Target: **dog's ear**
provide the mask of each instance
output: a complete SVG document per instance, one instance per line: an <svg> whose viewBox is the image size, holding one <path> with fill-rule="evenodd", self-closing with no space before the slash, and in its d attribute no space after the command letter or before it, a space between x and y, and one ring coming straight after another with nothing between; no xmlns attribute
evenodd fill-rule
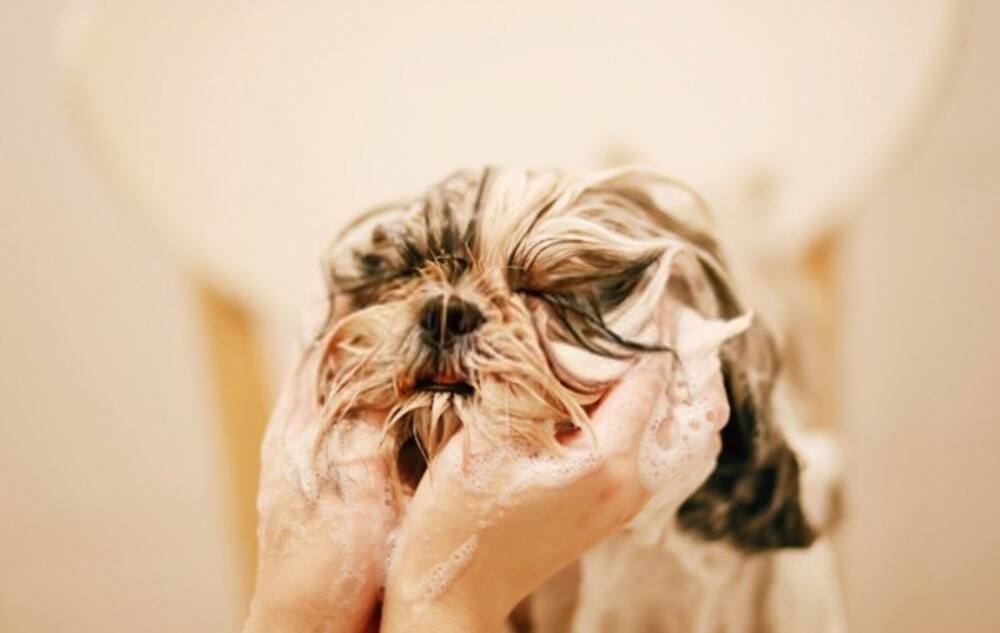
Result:
<svg viewBox="0 0 1000 633"><path fill-rule="evenodd" d="M771 396L779 368L777 348L765 325L756 316L746 332L727 341L719 351L730 407L730 417L722 432L722 448L716 468L706 481L678 510L678 520L682 527L708 540L726 540L744 551L760 551L784 547L806 547L816 538L800 504L800 470L798 460L772 416ZM734 319L745 313L717 243L708 229L683 221L660 207L649 192L651 180L639 172L620 177L611 186L666 235L678 237L688 244L698 263L672 278L669 292L678 300L713 318ZM704 207L699 197L683 187L694 199L697 206Z"/></svg>
<svg viewBox="0 0 1000 633"><path fill-rule="evenodd" d="M776 347L765 325L756 316L749 329L743 334L727 342L721 350L722 367L730 409L730 417L722 432L722 448L716 468L706 481L679 509L678 520L681 526L707 540L725 540L743 550L752 552L787 547L807 547L815 538L815 532L808 522L800 502L800 467L797 459L772 416L771 397L779 367Z"/></svg>

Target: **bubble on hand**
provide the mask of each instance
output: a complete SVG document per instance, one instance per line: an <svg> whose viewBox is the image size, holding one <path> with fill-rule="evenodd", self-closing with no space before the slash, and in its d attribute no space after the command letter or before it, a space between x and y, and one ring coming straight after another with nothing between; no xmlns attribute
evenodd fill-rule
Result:
<svg viewBox="0 0 1000 633"><path fill-rule="evenodd" d="M446 559L436 564L429 570L423 576L414 587L404 588L403 597L414 607L418 609L434 601L444 593L458 575L471 561L478 546L478 534L473 534L464 541L448 555Z"/></svg>

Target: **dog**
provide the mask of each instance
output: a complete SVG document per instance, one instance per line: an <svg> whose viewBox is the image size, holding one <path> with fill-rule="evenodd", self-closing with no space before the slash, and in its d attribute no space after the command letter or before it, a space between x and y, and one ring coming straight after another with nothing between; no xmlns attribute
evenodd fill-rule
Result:
<svg viewBox="0 0 1000 633"><path fill-rule="evenodd" d="M780 353L763 319L743 306L701 198L686 185L650 170L635 167L590 174L487 168L457 171L417 198L377 208L355 219L334 241L323 261L331 308L319 337L326 345L316 378L321 420L312 441L312 469L303 479L316 486L338 424L361 408L393 405L384 428L383 450L398 499L411 494L439 449L465 424L487 438L515 438L541 449L557 450L556 435L589 427L588 411L637 359L647 354L671 354L684 373L684 359L673 344L660 341L654 324L665 300L706 322L738 324L716 346L730 411L714 471L698 476L686 498L679 504L650 504L629 526L595 547L533 594L511 617L513 629L538 632L655 631L710 633L838 631L843 629L827 532L834 521L832 476L806 477L801 450L789 440L798 433L775 417ZM669 209L663 194L680 195L684 203Z"/></svg>

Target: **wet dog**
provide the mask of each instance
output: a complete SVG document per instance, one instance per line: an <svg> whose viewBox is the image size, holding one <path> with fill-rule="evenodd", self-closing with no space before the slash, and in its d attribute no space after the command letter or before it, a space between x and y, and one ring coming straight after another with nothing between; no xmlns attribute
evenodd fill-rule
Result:
<svg viewBox="0 0 1000 633"><path fill-rule="evenodd" d="M324 477L337 426L363 408L389 407L383 445L398 496L412 493L433 456L464 424L499 442L512 437L545 450L558 450L556 435L589 426L588 409L644 354L670 354L682 364L673 343L661 341L655 319L665 299L708 321L744 320L739 332L722 342L718 355L730 408L717 464L679 505L646 509L634 524L597 547L535 594L519 618L521 627L537 631L818 631L790 621L787 605L815 603L784 596L773 552L810 549L827 518L804 510L802 465L774 414L773 400L780 355L763 321L743 306L699 197L682 184L647 170L631 169L580 175L490 168L457 172L416 198L376 209L355 220L335 241L324 262L332 308L319 338L325 346L317 380L322 417L313 439L311 469L303 478L315 484ZM663 201L663 193L682 193L686 201L675 209Z"/></svg>

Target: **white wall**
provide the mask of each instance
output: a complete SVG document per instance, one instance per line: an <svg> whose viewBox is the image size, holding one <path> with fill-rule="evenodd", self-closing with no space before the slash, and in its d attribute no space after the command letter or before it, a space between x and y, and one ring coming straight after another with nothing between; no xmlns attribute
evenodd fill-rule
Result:
<svg viewBox="0 0 1000 633"><path fill-rule="evenodd" d="M1000 630L1000 371L1000 145L1000 82L996 81L1000 56L1000 3L978 2L955 90L915 158L851 230L844 274L846 321L844 394L849 468L848 507L851 517L845 536L848 595L856 631L888 633L939 632L987 633Z"/></svg>
<svg viewBox="0 0 1000 633"><path fill-rule="evenodd" d="M10 632L99 631L236 631L243 605L235 605L237 567L222 509L225 505L210 392L205 384L192 301L175 266L166 261L155 243L109 203L78 151L65 120L52 55L52 31L58 1L0 2L0 407L0 630Z"/></svg>
<svg viewBox="0 0 1000 633"><path fill-rule="evenodd" d="M50 48L56 0L0 1L0 403L0 631L230 631L238 628L244 605L238 603L238 568L226 516L221 460L192 301L180 274L151 238L105 195L75 146L63 112ZM1000 86L995 78L1000 48L1000 5L981 2L955 94L913 161L850 231L844 274L846 320L844 397L849 475L845 568L855 632L998 631L995 600L1000 564L1000 495L994 490L1000 474L1000 389L997 385L1000 335L992 330L998 310L1000 211Z"/></svg>

